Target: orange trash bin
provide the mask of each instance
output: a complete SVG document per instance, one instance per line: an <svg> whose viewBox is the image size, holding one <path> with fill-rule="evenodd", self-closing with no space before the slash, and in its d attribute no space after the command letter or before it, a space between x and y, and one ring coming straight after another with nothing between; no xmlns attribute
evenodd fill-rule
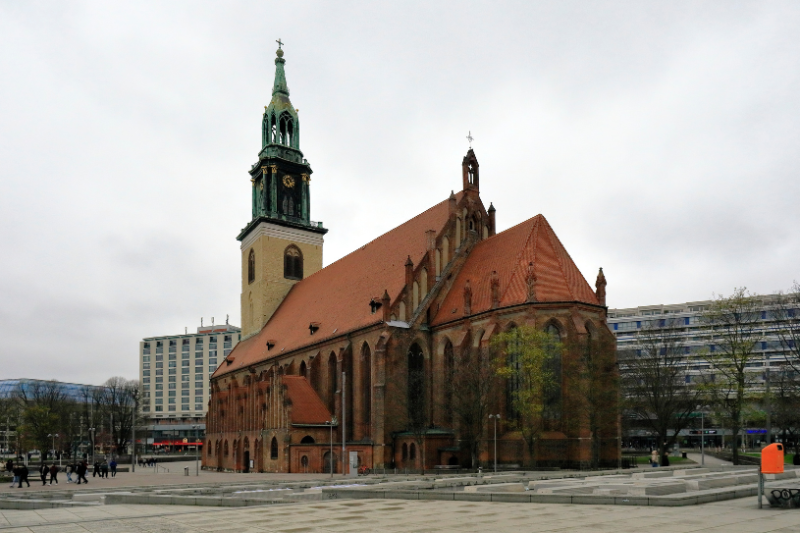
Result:
<svg viewBox="0 0 800 533"><path fill-rule="evenodd" d="M778 474L784 472L784 449L783 444L777 443L773 443L764 448L761 453L761 472L765 474Z"/></svg>

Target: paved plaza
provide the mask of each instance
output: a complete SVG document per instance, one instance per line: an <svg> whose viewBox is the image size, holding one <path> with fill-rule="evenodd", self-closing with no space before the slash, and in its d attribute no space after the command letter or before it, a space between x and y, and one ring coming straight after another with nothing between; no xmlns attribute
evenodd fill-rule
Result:
<svg viewBox="0 0 800 533"><path fill-rule="evenodd" d="M800 532L800 509L780 509L770 508L758 509L756 496L685 507L540 503L507 503L503 502L388 499L341 499L293 502L289 504L257 505L236 508L175 505L92 504L31 510L0 510L0 533L71 533L94 532L102 533L221 532L243 533L252 532L454 532L458 531L515 532L663 532L667 533L694 532L744 533L753 532ZM78 486L65 484L52 488L52 496L63 490L94 492L101 488L116 491L149 487L191 488L201 484L231 487L243 483L321 481L331 479L325 475L202 473L199 477L182 475L185 464L173 464L170 473L154 474L152 470L118 474L117 478L108 480L90 479L90 484ZM41 494L42 487L34 485L31 489L1 489L8 498L31 491Z"/></svg>
<svg viewBox="0 0 800 533"><path fill-rule="evenodd" d="M739 500L682 508L497 503L387 500L371 501L333 501L291 505L224 509L192 508L171 506L115 505L80 508L0 512L0 530L4 533L56 533L109 532L117 533L194 532L291 532L298 533L327 532L533 532L556 531L583 532L708 532L735 533L800 532L800 510L757 509L755 497Z"/></svg>

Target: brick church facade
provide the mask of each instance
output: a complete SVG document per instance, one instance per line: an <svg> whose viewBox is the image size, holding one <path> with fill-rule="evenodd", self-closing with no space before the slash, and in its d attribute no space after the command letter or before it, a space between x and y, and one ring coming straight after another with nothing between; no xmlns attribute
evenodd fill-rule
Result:
<svg viewBox="0 0 800 533"><path fill-rule="evenodd" d="M480 196L480 167L472 148L462 160L462 190L330 265L322 269L323 236L328 230L310 219L311 168L299 148L299 117L290 103L282 50L278 49L272 100L263 115L260 161L251 168L252 220L240 233L242 265L242 340L212 376L203 464L205 468L240 471L305 472L342 471L342 437L344 432L348 456L354 451L361 466L384 468L430 468L436 465L469 465L470 459L451 411L454 393L448 379L460 354L470 350L486 355L493 337L514 327L526 325L549 330L565 343L564 360L576 358L577 341L600 338L615 342L606 325L605 280L601 268L595 291L590 287L542 214L496 234L494 206L485 207ZM538 440L535 457L540 464L570 466L589 462L592 435L586 412L570 399L574 377L565 371L558 374L561 411ZM498 377L487 412L501 414L498 429L498 461L502 464L526 463L526 447L514 425L506 382ZM619 454L618 419L615 411L598 430L601 461L614 464ZM495 426L487 417L483 431L480 461L493 459L489 437ZM410 416L422 417L426 429L423 442L409 430ZM423 379L409 380L412 371Z"/></svg>

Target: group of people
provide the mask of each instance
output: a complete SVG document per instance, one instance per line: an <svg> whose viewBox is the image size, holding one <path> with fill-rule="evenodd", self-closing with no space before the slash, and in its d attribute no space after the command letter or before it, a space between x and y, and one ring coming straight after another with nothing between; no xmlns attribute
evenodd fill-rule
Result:
<svg viewBox="0 0 800 533"><path fill-rule="evenodd" d="M113 458L110 462L105 460L101 461L103 462L97 461L93 464L93 470L92 477L109 478L109 472L111 473L111 477L115 477L117 472L117 463Z"/></svg>
<svg viewBox="0 0 800 533"><path fill-rule="evenodd" d="M139 466L143 466L152 467L156 465L157 463L157 459L153 457L148 458L144 458L140 456L140 457L137 458L137 462Z"/></svg>
<svg viewBox="0 0 800 533"><path fill-rule="evenodd" d="M89 467L86 461L83 460L78 462L66 465L65 470L68 483L75 483L79 485L83 483L89 484L86 477ZM15 465L13 461L9 460L6 464L6 470L12 474L12 484L9 486L13 488L16 484L21 489L24 482L30 487L28 467L23 463ZM108 478L110 473L111 477L115 477L117 472L117 463L113 458L110 462L106 461L94 461L92 475L93 477ZM58 474L62 469L54 463L48 466L44 461L38 471L43 486L48 484L48 474L49 476L49 484L58 484ZM73 481L73 475L77 475L77 479Z"/></svg>

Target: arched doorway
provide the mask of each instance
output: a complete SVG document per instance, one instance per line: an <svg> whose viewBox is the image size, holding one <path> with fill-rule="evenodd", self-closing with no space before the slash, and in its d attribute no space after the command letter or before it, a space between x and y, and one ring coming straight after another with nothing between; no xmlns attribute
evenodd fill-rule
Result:
<svg viewBox="0 0 800 533"><path fill-rule="evenodd" d="M328 451L323 454L323 473L331 473L331 466L335 474L338 468L338 463L337 459L336 454L332 454Z"/></svg>
<svg viewBox="0 0 800 533"><path fill-rule="evenodd" d="M244 440L243 463L243 467L242 469L243 473L250 473L250 453L249 440L246 436Z"/></svg>

